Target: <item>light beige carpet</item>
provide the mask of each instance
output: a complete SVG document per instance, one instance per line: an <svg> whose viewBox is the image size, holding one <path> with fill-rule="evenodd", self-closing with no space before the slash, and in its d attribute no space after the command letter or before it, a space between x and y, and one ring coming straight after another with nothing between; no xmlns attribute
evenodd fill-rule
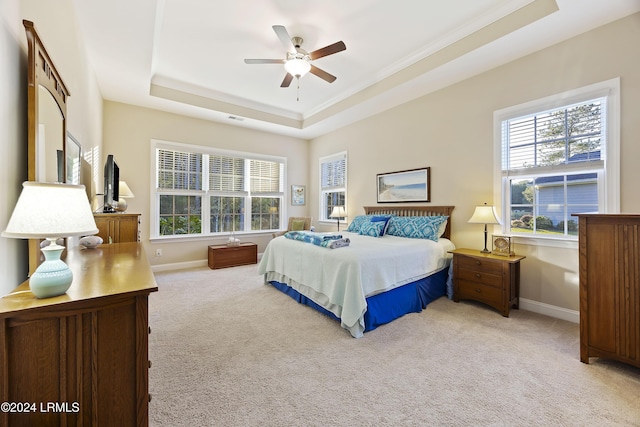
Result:
<svg viewBox="0 0 640 427"><path fill-rule="evenodd" d="M579 325L515 309L507 319L492 309L472 302L455 303L442 297L421 313L407 315L356 340L335 321L300 304L262 282L255 265L218 270L203 268L155 274L160 291L150 296L150 358L154 364L150 371L150 421L152 426L585 426L640 426L640 368L594 358L589 366L579 361Z"/></svg>

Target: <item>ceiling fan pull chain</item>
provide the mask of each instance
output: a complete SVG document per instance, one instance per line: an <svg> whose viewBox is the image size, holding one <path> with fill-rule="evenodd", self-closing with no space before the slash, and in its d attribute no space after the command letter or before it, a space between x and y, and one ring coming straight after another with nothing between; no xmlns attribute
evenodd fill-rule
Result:
<svg viewBox="0 0 640 427"><path fill-rule="evenodd" d="M300 83L300 78L298 77L296 78L297 82L297 102L299 102L299 95L300 85L299 81Z"/></svg>

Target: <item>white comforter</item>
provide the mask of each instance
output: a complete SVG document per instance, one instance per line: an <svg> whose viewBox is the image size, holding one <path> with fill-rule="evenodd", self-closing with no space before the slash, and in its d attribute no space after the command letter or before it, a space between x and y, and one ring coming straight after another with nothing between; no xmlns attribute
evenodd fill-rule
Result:
<svg viewBox="0 0 640 427"><path fill-rule="evenodd" d="M381 238L369 237L347 232L341 232L342 236L351 240L350 246L334 249L330 249L299 241L288 239L282 236L272 240L267 247L261 259L258 269L259 274L265 274L265 281L275 280L287 284L340 318L342 327L350 331L354 337L362 337L364 330L364 314L366 310L365 298L423 278L448 266L451 258L447 251L455 248L451 241L441 238L438 242L422 239L410 239L387 235Z"/></svg>

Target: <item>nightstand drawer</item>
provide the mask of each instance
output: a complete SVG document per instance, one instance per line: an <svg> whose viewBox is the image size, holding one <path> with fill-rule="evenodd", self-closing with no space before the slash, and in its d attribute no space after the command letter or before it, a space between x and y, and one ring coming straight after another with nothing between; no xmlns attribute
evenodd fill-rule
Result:
<svg viewBox="0 0 640 427"><path fill-rule="evenodd" d="M492 274L501 275L502 271L502 262L484 259L477 257L457 256L455 262L458 263L458 268L466 270L481 271L484 273Z"/></svg>
<svg viewBox="0 0 640 427"><path fill-rule="evenodd" d="M480 283L498 288L502 288L503 284L502 276L498 274L489 274L484 271L474 270L470 270L462 268L458 268L458 277L462 280L467 280L473 282Z"/></svg>
<svg viewBox="0 0 640 427"><path fill-rule="evenodd" d="M490 286L475 282L471 282L464 280L459 280L458 282L457 295L458 299L467 299L479 301L494 307L501 307L503 300L503 290L494 286Z"/></svg>

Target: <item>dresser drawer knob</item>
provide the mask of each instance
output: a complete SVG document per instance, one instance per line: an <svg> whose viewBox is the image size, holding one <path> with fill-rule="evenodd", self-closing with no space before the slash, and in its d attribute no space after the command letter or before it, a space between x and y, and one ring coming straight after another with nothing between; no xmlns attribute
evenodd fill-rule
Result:
<svg viewBox="0 0 640 427"><path fill-rule="evenodd" d="M476 288L475 291L477 293L481 293L481 289L480 288Z"/></svg>
<svg viewBox="0 0 640 427"><path fill-rule="evenodd" d="M152 362L150 359L148 362L148 367L151 368L152 366Z"/></svg>
<svg viewBox="0 0 640 427"><path fill-rule="evenodd" d="M475 264L479 266L480 264L481 266L481 262L477 260L476 259Z"/></svg>
<svg viewBox="0 0 640 427"><path fill-rule="evenodd" d="M478 273L476 273L476 277L479 278L482 276Z"/></svg>
<svg viewBox="0 0 640 427"><path fill-rule="evenodd" d="M151 328L149 325L148 330L148 334L151 334L152 329Z"/></svg>

